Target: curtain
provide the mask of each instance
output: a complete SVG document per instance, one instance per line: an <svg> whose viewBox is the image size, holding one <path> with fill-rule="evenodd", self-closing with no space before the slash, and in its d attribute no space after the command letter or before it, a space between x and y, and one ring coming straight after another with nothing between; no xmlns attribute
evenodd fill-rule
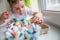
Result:
<svg viewBox="0 0 60 40"><path fill-rule="evenodd" d="M38 0L39 11L44 12L42 11L46 10L46 0Z"/></svg>

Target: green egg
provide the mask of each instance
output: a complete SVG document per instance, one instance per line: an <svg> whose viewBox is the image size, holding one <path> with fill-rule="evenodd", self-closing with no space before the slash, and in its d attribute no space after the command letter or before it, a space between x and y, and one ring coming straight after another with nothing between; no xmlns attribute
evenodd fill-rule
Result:
<svg viewBox="0 0 60 40"><path fill-rule="evenodd" d="M28 21L26 20L24 20L24 23L28 23Z"/></svg>
<svg viewBox="0 0 60 40"><path fill-rule="evenodd" d="M14 37L12 36L8 37L11 39L9 40L14 40Z"/></svg>

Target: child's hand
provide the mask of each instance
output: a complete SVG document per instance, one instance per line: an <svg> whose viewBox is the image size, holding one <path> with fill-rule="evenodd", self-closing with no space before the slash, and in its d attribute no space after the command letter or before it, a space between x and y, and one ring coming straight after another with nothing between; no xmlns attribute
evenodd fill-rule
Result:
<svg viewBox="0 0 60 40"><path fill-rule="evenodd" d="M0 24L4 23L5 20L9 18L9 13L7 12L3 12L1 16L0 17Z"/></svg>
<svg viewBox="0 0 60 40"><path fill-rule="evenodd" d="M4 12L3 14L2 12L1 19L3 21L9 18L9 13L8 12Z"/></svg>
<svg viewBox="0 0 60 40"><path fill-rule="evenodd" d="M38 24L42 24L42 20L43 18L41 13L38 13L36 12L33 17L32 20L32 22Z"/></svg>

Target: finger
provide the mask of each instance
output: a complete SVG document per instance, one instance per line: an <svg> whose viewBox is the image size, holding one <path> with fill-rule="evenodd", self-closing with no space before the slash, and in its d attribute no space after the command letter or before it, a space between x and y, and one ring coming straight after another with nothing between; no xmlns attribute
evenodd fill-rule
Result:
<svg viewBox="0 0 60 40"><path fill-rule="evenodd" d="M32 22L36 22L36 17L33 17Z"/></svg>
<svg viewBox="0 0 60 40"><path fill-rule="evenodd" d="M32 18L35 20L38 18L36 17Z"/></svg>
<svg viewBox="0 0 60 40"><path fill-rule="evenodd" d="M35 20L31 21L34 23L37 21Z"/></svg>
<svg viewBox="0 0 60 40"><path fill-rule="evenodd" d="M39 24L42 24L42 20L39 20Z"/></svg>
<svg viewBox="0 0 60 40"><path fill-rule="evenodd" d="M37 20L36 22L37 24L41 24L43 22L41 20Z"/></svg>

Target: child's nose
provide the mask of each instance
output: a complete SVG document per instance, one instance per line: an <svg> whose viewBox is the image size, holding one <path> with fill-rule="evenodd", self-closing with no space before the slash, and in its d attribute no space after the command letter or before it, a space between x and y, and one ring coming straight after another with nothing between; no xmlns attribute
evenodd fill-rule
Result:
<svg viewBox="0 0 60 40"><path fill-rule="evenodd" d="M22 8L20 8L19 11L22 12Z"/></svg>

